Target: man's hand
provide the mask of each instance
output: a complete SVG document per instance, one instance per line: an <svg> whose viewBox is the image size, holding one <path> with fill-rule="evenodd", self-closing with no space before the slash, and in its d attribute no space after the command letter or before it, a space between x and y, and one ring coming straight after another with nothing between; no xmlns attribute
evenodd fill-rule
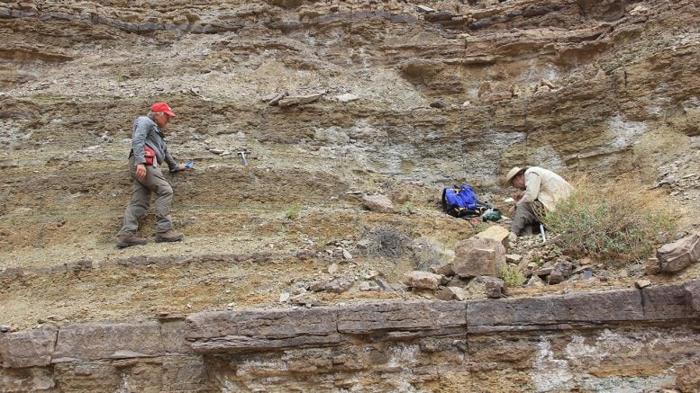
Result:
<svg viewBox="0 0 700 393"><path fill-rule="evenodd" d="M139 181L143 181L145 178L147 174L147 172L146 168L144 164L138 164L136 167L135 175L136 177Z"/></svg>

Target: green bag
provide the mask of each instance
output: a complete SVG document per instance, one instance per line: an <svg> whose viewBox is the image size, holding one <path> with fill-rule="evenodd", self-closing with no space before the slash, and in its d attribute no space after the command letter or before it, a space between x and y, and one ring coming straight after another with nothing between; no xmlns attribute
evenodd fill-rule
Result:
<svg viewBox="0 0 700 393"><path fill-rule="evenodd" d="M495 208L489 208L481 215L482 221L487 222L491 221L494 222L499 221L502 217L502 215L499 209Z"/></svg>

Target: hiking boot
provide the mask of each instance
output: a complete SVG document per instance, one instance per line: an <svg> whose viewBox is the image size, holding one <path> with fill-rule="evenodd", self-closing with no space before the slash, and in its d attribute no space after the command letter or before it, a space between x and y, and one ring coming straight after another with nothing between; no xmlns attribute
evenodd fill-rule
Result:
<svg viewBox="0 0 700 393"><path fill-rule="evenodd" d="M134 234L127 234L123 235L119 235L117 238L117 248L121 249L132 246L139 245L143 245L147 244L147 239L139 237Z"/></svg>
<svg viewBox="0 0 700 393"><path fill-rule="evenodd" d="M182 233L176 232L171 229L166 232L156 234L156 242L176 242L181 241L184 239L184 235Z"/></svg>

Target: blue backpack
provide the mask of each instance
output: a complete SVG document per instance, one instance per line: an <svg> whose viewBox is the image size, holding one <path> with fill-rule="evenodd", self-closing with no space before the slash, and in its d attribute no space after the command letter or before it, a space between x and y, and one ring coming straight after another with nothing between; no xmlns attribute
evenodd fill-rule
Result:
<svg viewBox="0 0 700 393"><path fill-rule="evenodd" d="M470 185L466 184L461 185L463 186L451 188L443 188L442 199L443 210L454 217L475 216L479 216L488 206L480 202L476 194Z"/></svg>

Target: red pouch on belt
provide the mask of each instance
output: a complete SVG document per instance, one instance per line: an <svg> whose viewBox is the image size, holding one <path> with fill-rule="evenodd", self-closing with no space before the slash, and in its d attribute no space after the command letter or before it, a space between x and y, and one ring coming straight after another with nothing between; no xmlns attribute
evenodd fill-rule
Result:
<svg viewBox="0 0 700 393"><path fill-rule="evenodd" d="M153 166L155 161L156 157L155 151L147 145L144 145L144 152L145 164L148 166Z"/></svg>

